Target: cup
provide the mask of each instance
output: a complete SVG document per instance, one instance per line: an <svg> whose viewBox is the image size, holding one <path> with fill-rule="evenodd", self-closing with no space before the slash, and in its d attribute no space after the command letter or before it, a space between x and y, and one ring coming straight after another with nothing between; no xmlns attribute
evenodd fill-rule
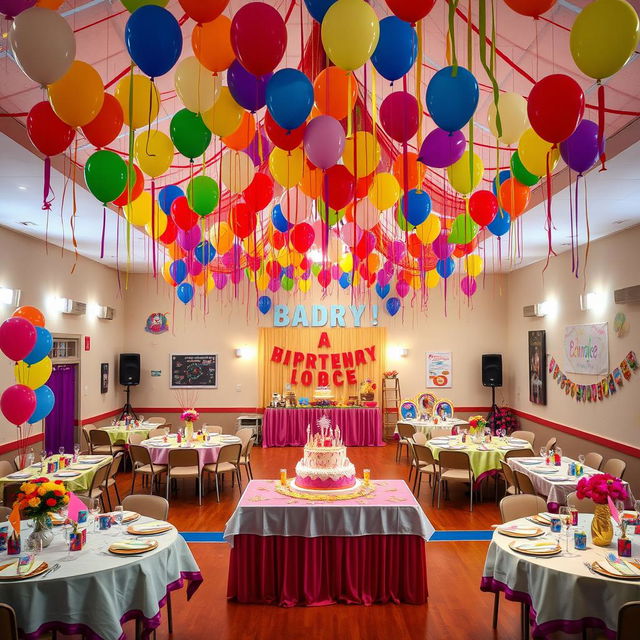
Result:
<svg viewBox="0 0 640 640"><path fill-rule="evenodd" d="M630 558L632 555L632 544L630 539L626 538L619 538L617 542L618 550L618 556L621 557Z"/></svg>
<svg viewBox="0 0 640 640"><path fill-rule="evenodd" d="M550 522L550 531L554 533L560 533L562 529L562 522L560 517L555 515L551 517Z"/></svg>
<svg viewBox="0 0 640 640"><path fill-rule="evenodd" d="M577 526L578 524L578 517L579 513L577 508L573 507L570 507L570 512L572 524L572 526Z"/></svg>
<svg viewBox="0 0 640 640"><path fill-rule="evenodd" d="M363 478L365 486L369 486L370 482L370 469L366 468L364 469L363 470Z"/></svg>
<svg viewBox="0 0 640 640"><path fill-rule="evenodd" d="M79 510L78 513L77 520L78 524L82 524L87 522L88 516L88 511L85 509L81 510Z"/></svg>
<svg viewBox="0 0 640 640"><path fill-rule="evenodd" d="M586 550L587 544L587 535L585 531L577 528L574 532L574 546L576 550Z"/></svg>
<svg viewBox="0 0 640 640"><path fill-rule="evenodd" d="M8 524L4 524L0 525L0 553L7 551L8 528Z"/></svg>
<svg viewBox="0 0 640 640"><path fill-rule="evenodd" d="M285 469L280 469L280 483L283 487L287 485L287 470Z"/></svg>
<svg viewBox="0 0 640 640"><path fill-rule="evenodd" d="M112 519L110 514L99 514L98 517L98 530L107 530L111 528L111 521Z"/></svg>

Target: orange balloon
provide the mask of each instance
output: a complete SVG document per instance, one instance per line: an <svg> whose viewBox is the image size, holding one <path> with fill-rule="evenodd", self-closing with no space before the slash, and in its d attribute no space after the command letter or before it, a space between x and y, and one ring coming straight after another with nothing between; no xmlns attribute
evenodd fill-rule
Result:
<svg viewBox="0 0 640 640"><path fill-rule="evenodd" d="M530 188L524 185L514 178L510 178L500 185L499 196L499 202L501 207L510 214L511 219L515 219L525 211L528 205L530 196Z"/></svg>
<svg viewBox="0 0 640 640"><path fill-rule="evenodd" d="M167 246L167 247L172 260L177 260L183 257L185 254L183 250L177 243L178 242L174 242Z"/></svg>
<svg viewBox="0 0 640 640"><path fill-rule="evenodd" d="M314 90L315 104L320 112L340 120L344 119L349 114L349 105L353 111L357 97L357 84L353 74L333 65L324 69L317 76L314 82Z"/></svg>
<svg viewBox="0 0 640 640"><path fill-rule="evenodd" d="M214 73L227 69L236 58L231 45L231 20L223 14L213 21L196 25L192 32L192 46L194 54L203 66Z"/></svg>
<svg viewBox="0 0 640 640"><path fill-rule="evenodd" d="M368 194L370 188L373 182L374 176L373 172L368 175L358 179L356 182L356 197L360 199L365 198Z"/></svg>
<svg viewBox="0 0 640 640"><path fill-rule="evenodd" d="M205 277L205 271L204 268L201 272L196 275L192 275L191 277L192 281L195 286L202 286L204 285Z"/></svg>
<svg viewBox="0 0 640 640"><path fill-rule="evenodd" d="M320 197L322 191L323 177L322 170L310 167L308 163L304 162L302 178L298 186L303 193L309 197L315 199Z"/></svg>
<svg viewBox="0 0 640 640"><path fill-rule="evenodd" d="M423 181L426 170L426 165L417 161L417 154L413 152L408 152L406 161L407 169L407 190L417 188ZM405 187L404 170L405 162L402 154L400 154L393 160L393 165L392 172L398 181L400 188L404 191Z"/></svg>
<svg viewBox="0 0 640 640"><path fill-rule="evenodd" d="M240 124L236 130L231 134L222 138L222 142L228 147L234 150L239 151L247 148L254 138L256 131L256 127L254 117L250 112L244 111Z"/></svg>
<svg viewBox="0 0 640 640"><path fill-rule="evenodd" d="M43 314L36 308L32 306L23 306L15 310L11 317L18 317L23 318L31 322L35 326L45 327L45 319Z"/></svg>
<svg viewBox="0 0 640 640"><path fill-rule="evenodd" d="M169 284L174 287L177 286L176 283L171 276L170 273L169 269L171 265L171 261L168 261L163 265L162 270L162 275L165 281Z"/></svg>
<svg viewBox="0 0 640 640"><path fill-rule="evenodd" d="M37 6L53 10L57 10L62 4L63 0L37 0L36 4Z"/></svg>

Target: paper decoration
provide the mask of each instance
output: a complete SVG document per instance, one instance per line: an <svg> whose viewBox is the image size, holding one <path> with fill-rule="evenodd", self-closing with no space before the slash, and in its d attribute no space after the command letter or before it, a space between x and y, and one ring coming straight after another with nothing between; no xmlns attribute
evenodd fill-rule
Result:
<svg viewBox="0 0 640 640"><path fill-rule="evenodd" d="M578 325L570 325L565 327L563 344L566 367L567 372L594 375L604 375L609 371L608 326L606 322L601 323Z"/></svg>
<svg viewBox="0 0 640 640"><path fill-rule="evenodd" d="M427 370L427 382L426 386L429 388L448 388L452 387L452 356L451 352L427 352L426 358Z"/></svg>
<svg viewBox="0 0 640 640"><path fill-rule="evenodd" d="M166 313L153 313L148 316L145 326L145 331L154 334L160 334L165 332L169 330L167 315Z"/></svg>

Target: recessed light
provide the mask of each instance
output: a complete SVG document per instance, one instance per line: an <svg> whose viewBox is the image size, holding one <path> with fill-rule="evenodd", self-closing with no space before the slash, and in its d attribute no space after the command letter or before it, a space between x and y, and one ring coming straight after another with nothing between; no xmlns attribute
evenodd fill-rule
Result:
<svg viewBox="0 0 640 640"><path fill-rule="evenodd" d="M614 223L612 224L619 225L624 224L628 220L617 220L612 222Z"/></svg>
<svg viewBox="0 0 640 640"><path fill-rule="evenodd" d="M26 227L34 227L38 225L34 222L30 221L21 221L17 224L19 224Z"/></svg>
<svg viewBox="0 0 640 640"><path fill-rule="evenodd" d="M27 187L23 185L18 185L18 187L17 188L22 191L26 191L27 189Z"/></svg>

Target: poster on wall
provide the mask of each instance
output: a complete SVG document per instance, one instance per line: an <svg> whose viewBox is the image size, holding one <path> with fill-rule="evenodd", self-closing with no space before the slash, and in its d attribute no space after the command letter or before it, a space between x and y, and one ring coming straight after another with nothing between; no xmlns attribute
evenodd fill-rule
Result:
<svg viewBox="0 0 640 640"><path fill-rule="evenodd" d="M452 356L451 352L441 352L427 352L426 357L427 376L426 385L429 388L448 388L452 387Z"/></svg>
<svg viewBox="0 0 640 640"><path fill-rule="evenodd" d="M535 404L542 405L547 405L546 364L546 332L542 330L528 332L528 350L529 372L529 401Z"/></svg>
<svg viewBox="0 0 640 640"><path fill-rule="evenodd" d="M600 375L606 374L609 369L608 330L608 323L600 323L565 326L563 346L565 361L565 371L569 373Z"/></svg>
<svg viewBox="0 0 640 640"><path fill-rule="evenodd" d="M105 394L108 392L109 380L109 363L101 363L101 380L100 384L101 394Z"/></svg>
<svg viewBox="0 0 640 640"><path fill-rule="evenodd" d="M217 388L217 354L172 354L170 357L170 388L194 388L198 389L207 388Z"/></svg>

